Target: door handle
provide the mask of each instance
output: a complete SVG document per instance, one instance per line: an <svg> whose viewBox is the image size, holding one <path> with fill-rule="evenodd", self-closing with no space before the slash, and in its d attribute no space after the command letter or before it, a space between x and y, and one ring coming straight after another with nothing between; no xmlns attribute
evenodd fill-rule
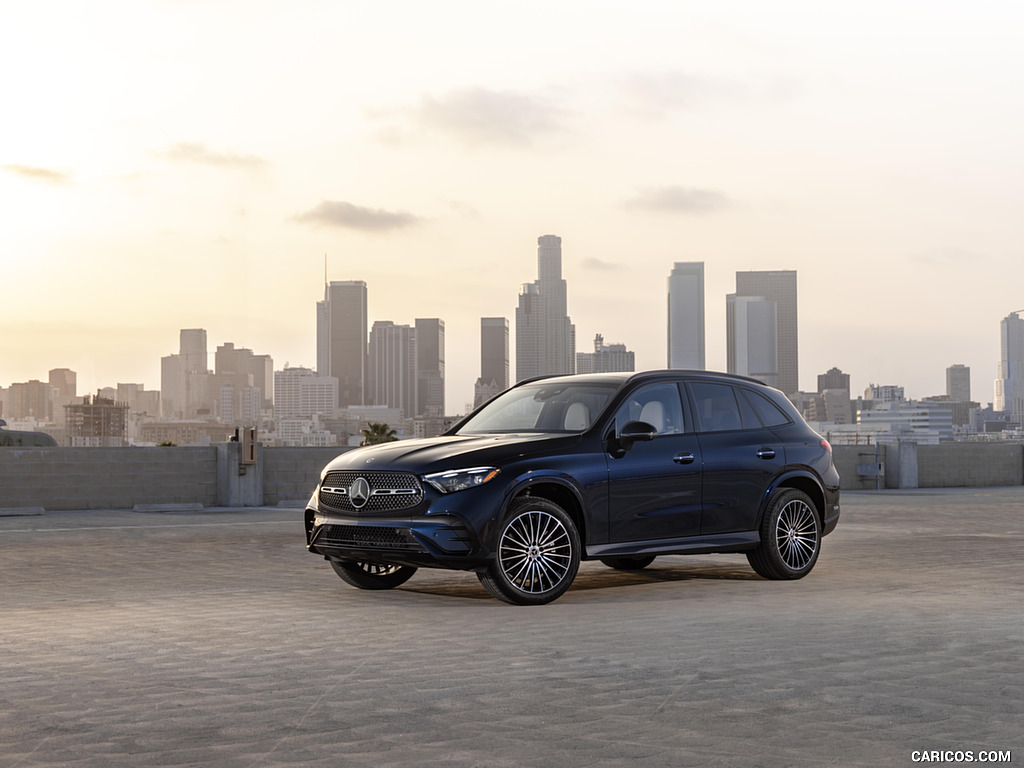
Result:
<svg viewBox="0 0 1024 768"><path fill-rule="evenodd" d="M776 453L774 449L768 448L762 448L756 452L756 456L762 459L769 460L775 458Z"/></svg>
<svg viewBox="0 0 1024 768"><path fill-rule="evenodd" d="M679 453L674 456L673 459L674 462L681 465L693 463L695 458L693 453Z"/></svg>

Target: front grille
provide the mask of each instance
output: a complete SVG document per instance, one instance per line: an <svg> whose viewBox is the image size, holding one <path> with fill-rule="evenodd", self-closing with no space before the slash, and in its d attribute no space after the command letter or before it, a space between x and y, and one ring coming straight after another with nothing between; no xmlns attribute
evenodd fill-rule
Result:
<svg viewBox="0 0 1024 768"><path fill-rule="evenodd" d="M399 511L414 507L423 500L423 488L415 474L405 472L344 470L328 473L321 485L319 496L321 507L350 514L362 514ZM358 498L354 504L351 492L354 484L360 479L365 480L368 493L365 503L357 507Z"/></svg>
<svg viewBox="0 0 1024 768"><path fill-rule="evenodd" d="M318 529L315 538L315 544L328 546L332 545L368 549L425 551L424 547L405 529L382 526L324 525Z"/></svg>

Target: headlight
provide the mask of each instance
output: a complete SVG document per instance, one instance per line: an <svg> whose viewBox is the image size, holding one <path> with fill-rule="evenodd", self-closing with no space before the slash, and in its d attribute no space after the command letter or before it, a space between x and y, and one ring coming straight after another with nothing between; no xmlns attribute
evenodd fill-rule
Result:
<svg viewBox="0 0 1024 768"><path fill-rule="evenodd" d="M499 474L500 469L492 467L479 467L450 471L426 475L422 478L441 493L449 493L484 484Z"/></svg>

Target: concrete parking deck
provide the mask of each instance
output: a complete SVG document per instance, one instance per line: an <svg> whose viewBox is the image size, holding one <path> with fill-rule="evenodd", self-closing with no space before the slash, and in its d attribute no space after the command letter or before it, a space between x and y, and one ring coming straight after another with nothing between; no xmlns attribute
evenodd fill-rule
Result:
<svg viewBox="0 0 1024 768"><path fill-rule="evenodd" d="M811 576L796 583L769 582L756 577L741 556L665 557L642 573L626 574L586 562L572 590L551 606L516 608L491 599L471 574L421 570L406 586L391 592L362 592L343 584L324 561L304 551L300 510L210 510L192 515L99 511L0 519L0 767L18 766L457 766L904 766L921 750L1011 751L1014 763L1024 762L1024 488L843 494L843 518Z"/></svg>

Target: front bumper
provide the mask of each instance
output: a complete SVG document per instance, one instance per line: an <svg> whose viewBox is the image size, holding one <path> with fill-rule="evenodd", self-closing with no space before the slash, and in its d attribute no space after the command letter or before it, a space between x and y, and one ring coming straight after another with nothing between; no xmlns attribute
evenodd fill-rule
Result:
<svg viewBox="0 0 1024 768"><path fill-rule="evenodd" d="M372 518L372 519L321 512L307 507L305 514L307 550L329 559L400 564L424 567L471 569L479 565L473 554L479 547L472 529L457 517L444 515Z"/></svg>

